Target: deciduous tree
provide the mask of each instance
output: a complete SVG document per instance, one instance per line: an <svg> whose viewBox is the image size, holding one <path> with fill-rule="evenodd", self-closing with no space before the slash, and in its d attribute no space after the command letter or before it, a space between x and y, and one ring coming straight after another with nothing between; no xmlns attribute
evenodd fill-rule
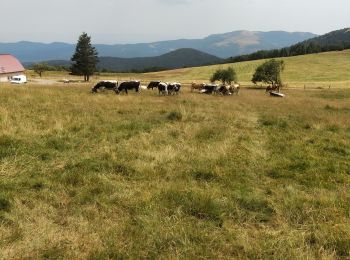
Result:
<svg viewBox="0 0 350 260"><path fill-rule="evenodd" d="M32 68L36 74L37 73L41 78L42 76L42 74L46 71L51 70L51 67L46 63L37 63L33 65Z"/></svg>
<svg viewBox="0 0 350 260"><path fill-rule="evenodd" d="M232 67L228 67L227 69L220 69L216 70L210 79L211 82L220 81L224 84L226 84L226 83L230 85L231 83L236 81L237 79L237 75L235 71Z"/></svg>
<svg viewBox="0 0 350 260"><path fill-rule="evenodd" d="M284 69L284 61L280 60L270 59L272 60L267 61L261 65L257 67L257 68L253 76L252 81L255 84L259 83L257 82L262 82L267 84L271 84L273 87L277 86L279 92L279 88L282 86L281 73Z"/></svg>

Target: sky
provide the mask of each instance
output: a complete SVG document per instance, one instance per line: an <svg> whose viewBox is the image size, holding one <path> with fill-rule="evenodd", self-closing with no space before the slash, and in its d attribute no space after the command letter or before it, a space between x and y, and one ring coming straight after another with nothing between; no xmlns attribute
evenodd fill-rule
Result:
<svg viewBox="0 0 350 260"><path fill-rule="evenodd" d="M318 34L323 34L333 30L350 27L350 0L344 0L97 0L1 0L0 31L0 42L34 41L41 42L64 42L75 43L82 32L87 32L92 38L92 42L110 44L148 42L185 38L190 39L202 38L212 34L222 33L240 30L263 31L273 31L277 30L310 32Z"/></svg>

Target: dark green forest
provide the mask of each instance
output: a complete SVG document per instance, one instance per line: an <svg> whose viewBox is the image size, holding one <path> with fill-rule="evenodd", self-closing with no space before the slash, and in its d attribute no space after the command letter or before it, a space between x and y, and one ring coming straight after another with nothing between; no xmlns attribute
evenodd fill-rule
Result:
<svg viewBox="0 0 350 260"><path fill-rule="evenodd" d="M232 57L226 60L227 63L255 60L273 58L294 56L333 51L341 51L346 49L350 49L350 28L334 31L321 36L310 39L285 48L270 50L263 50L255 52L251 54L243 55Z"/></svg>

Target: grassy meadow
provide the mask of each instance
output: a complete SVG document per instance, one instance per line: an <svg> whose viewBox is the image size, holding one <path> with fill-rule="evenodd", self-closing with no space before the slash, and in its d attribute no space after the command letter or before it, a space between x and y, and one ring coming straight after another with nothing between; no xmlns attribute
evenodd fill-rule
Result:
<svg viewBox="0 0 350 260"><path fill-rule="evenodd" d="M304 88L304 86L309 89L322 88L346 88L350 86L350 50L315 54L284 58L285 64L285 70L282 76L283 81L291 88ZM191 68L187 68L168 71L141 74L125 73L102 73L93 77L93 81L97 81L103 79L112 79L123 80L136 79L148 82L152 80L175 81L179 81L183 83L188 84L193 81L200 82L207 82L216 69L231 66L236 70L238 77L238 81L245 86L252 86L251 79L256 67L264 62L264 60L243 62L237 63ZM70 76L66 73L56 72L49 72L44 74L44 78L60 80L64 78L77 79L81 80L81 77L76 77ZM35 73L29 72L30 78L38 77Z"/></svg>
<svg viewBox="0 0 350 260"><path fill-rule="evenodd" d="M288 97L284 99L273 98L258 90L243 89L239 96L207 96L185 90L181 95L162 97L151 91L118 96L110 92L91 94L87 85L55 85L45 86L31 83L24 87L0 84L0 259L78 259L173 258L206 259L220 258L257 259L350 259L350 89L284 90ZM286 64L289 77L297 79L299 72ZM192 74L177 74L173 78L192 77L199 69L194 69ZM338 59L349 58L350 51ZM295 57L292 62L296 62L303 57ZM348 82L349 71L344 81ZM198 75L193 79L203 79ZM310 77L317 77L310 72Z"/></svg>

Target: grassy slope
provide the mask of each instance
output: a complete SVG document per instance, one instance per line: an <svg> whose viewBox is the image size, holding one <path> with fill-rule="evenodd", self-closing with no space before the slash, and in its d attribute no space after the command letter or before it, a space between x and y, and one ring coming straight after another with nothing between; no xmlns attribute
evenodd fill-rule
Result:
<svg viewBox="0 0 350 260"><path fill-rule="evenodd" d="M305 85L310 88L321 87L327 87L330 85L334 87L350 87L350 50L339 52L333 52L293 57L284 58L286 64L286 68L283 74L283 81L291 87L302 87ZM215 70L220 67L233 66L237 72L239 81L245 85L253 85L250 81L256 67L264 61L254 61L231 64L189 68L161 72L141 74L126 73L120 74L102 74L98 76L94 76L93 80L96 81L102 79L116 79L120 80L137 79L144 81L144 83L157 79L167 81L180 81L183 83L191 83L192 81L203 82L207 82L210 77ZM54 77L58 79L66 78L81 79L60 73L46 73L46 77L50 78ZM30 72L31 77L36 76L34 73Z"/></svg>
<svg viewBox="0 0 350 260"><path fill-rule="evenodd" d="M291 86L301 86L305 84L310 85L324 85L331 84L337 86L350 86L350 50L340 52L335 52L316 54L301 56L284 58L286 64L286 68L283 74L283 79L285 83ZM160 76L164 76L164 78L168 78L169 76L174 79L185 81L194 79L202 81L207 81L215 70L220 67L233 66L238 74L239 81L245 84L249 84L256 67L265 61L261 60L259 61L254 61L231 64L211 66L205 67L191 68L159 73L154 73L155 77Z"/></svg>
<svg viewBox="0 0 350 260"><path fill-rule="evenodd" d="M350 256L350 90L286 91L288 99L272 99L261 91L245 90L240 96L228 97L203 96L195 93L184 93L177 97L159 97L150 91L141 95L117 96L110 93L88 94L88 87L28 87L1 86L0 94L0 258L102 259L123 257L206 258L227 258L328 259Z"/></svg>

